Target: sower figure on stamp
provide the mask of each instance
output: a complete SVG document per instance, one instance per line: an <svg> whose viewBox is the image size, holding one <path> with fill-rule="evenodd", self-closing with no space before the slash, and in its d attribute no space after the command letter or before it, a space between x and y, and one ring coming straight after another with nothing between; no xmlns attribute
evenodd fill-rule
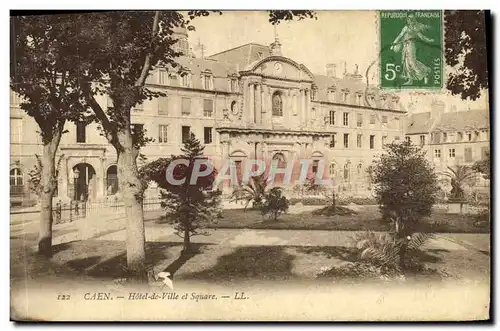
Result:
<svg viewBox="0 0 500 331"><path fill-rule="evenodd" d="M420 81L424 79L424 84L427 84L428 79L431 69L416 58L416 42L420 40L429 43L433 42L434 40L423 35L422 31L426 30L430 27L425 24L418 22L414 16L411 13L407 18L407 22L399 34L394 41L390 49L396 52L402 52L402 68L403 70L402 77L408 80L402 85L412 85L414 80Z"/></svg>

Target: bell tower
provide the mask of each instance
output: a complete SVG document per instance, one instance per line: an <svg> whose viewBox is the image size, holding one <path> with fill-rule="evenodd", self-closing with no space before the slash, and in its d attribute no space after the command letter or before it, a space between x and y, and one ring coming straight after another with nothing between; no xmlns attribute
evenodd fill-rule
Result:
<svg viewBox="0 0 500 331"><path fill-rule="evenodd" d="M281 48L281 44L279 41L277 32L276 25L274 25L274 36L275 40L270 46L271 55L274 56L282 56Z"/></svg>

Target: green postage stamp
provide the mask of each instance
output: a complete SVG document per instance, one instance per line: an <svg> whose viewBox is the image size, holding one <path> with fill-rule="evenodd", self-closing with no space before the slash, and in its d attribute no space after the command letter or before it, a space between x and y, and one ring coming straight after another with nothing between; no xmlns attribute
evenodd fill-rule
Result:
<svg viewBox="0 0 500 331"><path fill-rule="evenodd" d="M386 89L439 89L443 87L443 26L442 11L438 10L420 11L396 10L398 11L379 11L380 42L380 87Z"/></svg>

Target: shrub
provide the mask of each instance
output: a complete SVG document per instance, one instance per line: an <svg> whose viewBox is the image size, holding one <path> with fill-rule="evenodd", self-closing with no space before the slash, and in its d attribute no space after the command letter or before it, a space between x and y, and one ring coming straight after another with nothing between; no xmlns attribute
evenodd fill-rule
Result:
<svg viewBox="0 0 500 331"><path fill-rule="evenodd" d="M329 201L327 198L319 197L308 197L304 198L293 198L289 200L289 203L293 205L298 203L302 203L304 205L310 205L314 206L319 205L325 205L329 203Z"/></svg>
<svg viewBox="0 0 500 331"><path fill-rule="evenodd" d="M406 237L411 236L418 227L419 222L425 217L430 216L439 190L437 177L432 167L426 157L426 153L421 147L413 145L406 141L402 143L386 144L383 148L387 151L374 161L373 172L374 170L375 197L384 218L392 220L392 232L399 247L400 263L404 262L408 244Z"/></svg>
<svg viewBox="0 0 500 331"><path fill-rule="evenodd" d="M215 221L220 215L221 192L213 189L214 184L217 173L215 169L207 175L199 177L194 185L190 184L191 178L193 174L195 161L200 159L205 160L203 155L204 147L193 133L184 144L182 150L184 154L170 158L161 158L150 163L141 168L140 173L143 183L150 181L155 181L162 190L160 193L162 201L161 205L168 213L167 217L173 224L177 235L183 238L183 253L187 253L192 250L190 238L195 235L208 234L203 230L210 223ZM166 172L170 163L176 159L184 159L189 161L188 165L178 165L172 171L172 178L179 180L185 178L186 180L182 184L178 185L171 183L167 180ZM200 166L200 171L205 171L208 165L203 162Z"/></svg>
<svg viewBox="0 0 500 331"><path fill-rule="evenodd" d="M248 183L242 185L235 188L231 196L231 201L237 201L241 200L245 201L245 210L252 201L252 208L260 208L264 199L266 194L269 181L264 175L260 175L251 177Z"/></svg>
<svg viewBox="0 0 500 331"><path fill-rule="evenodd" d="M330 205L319 209L312 212L313 215L320 215L331 216L338 215L343 216L354 215L358 213L348 208L347 208L339 206L334 206Z"/></svg>
<svg viewBox="0 0 500 331"><path fill-rule="evenodd" d="M271 218L276 221L281 214L287 212L289 207L289 201L284 195L283 197L281 188L276 187L272 188L266 196L264 201L261 207L261 212L262 214Z"/></svg>
<svg viewBox="0 0 500 331"><path fill-rule="evenodd" d="M420 270L424 267L418 259L420 248L434 235L427 233L416 233L406 238L397 238L387 233L363 232L354 235L351 239L353 246L357 249L359 260L364 263L371 265L380 269L383 274L392 274L403 273L408 270ZM405 254L400 253L404 248ZM403 256L404 260L400 261Z"/></svg>

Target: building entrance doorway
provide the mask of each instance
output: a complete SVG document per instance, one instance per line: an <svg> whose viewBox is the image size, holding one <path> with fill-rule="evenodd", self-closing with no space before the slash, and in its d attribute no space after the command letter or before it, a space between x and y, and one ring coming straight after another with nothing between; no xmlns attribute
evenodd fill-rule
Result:
<svg viewBox="0 0 500 331"><path fill-rule="evenodd" d="M73 167L73 194L72 199L82 201L86 201L90 198L93 198L95 195L95 170L90 164L86 163L80 163Z"/></svg>

